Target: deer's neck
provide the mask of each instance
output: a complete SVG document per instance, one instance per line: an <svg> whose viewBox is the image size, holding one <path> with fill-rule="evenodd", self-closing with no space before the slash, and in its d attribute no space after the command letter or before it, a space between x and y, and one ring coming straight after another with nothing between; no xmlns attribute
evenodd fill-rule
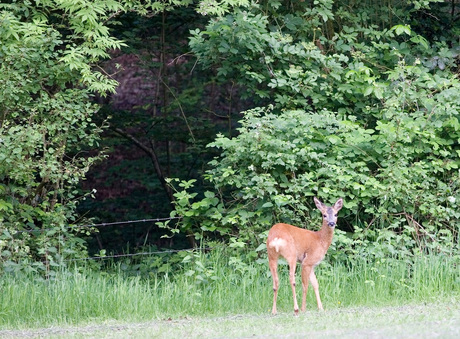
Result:
<svg viewBox="0 0 460 339"><path fill-rule="evenodd" d="M330 245L332 242L333 235L334 231L334 228L329 226L325 223L323 223L322 228L318 231L319 237L320 235L320 240L324 248L325 246L326 250Z"/></svg>

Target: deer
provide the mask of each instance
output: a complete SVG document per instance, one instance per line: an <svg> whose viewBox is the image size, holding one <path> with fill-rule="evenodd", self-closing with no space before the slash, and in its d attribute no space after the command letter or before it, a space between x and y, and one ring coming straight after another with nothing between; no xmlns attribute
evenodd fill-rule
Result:
<svg viewBox="0 0 460 339"><path fill-rule="evenodd" d="M289 266L289 278L293 294L294 308L295 315L298 315L299 311L296 295L295 271L297 262L301 262L301 276L303 292L302 297L302 306L301 311L304 312L306 308L306 298L309 282L310 281L315 293L318 309L323 310L319 292L319 285L315 274L314 269L324 258L327 251L331 244L335 227L337 223L338 213L343 206L343 198L338 199L332 207L327 206L314 196L314 202L316 206L322 213L322 228L318 231L312 231L284 223L276 223L269 231L266 244L267 250L269 267L273 281L273 288L274 294L273 301L272 314L276 315L277 311L276 304L279 285L279 281L277 269L279 256L281 256L285 258Z"/></svg>

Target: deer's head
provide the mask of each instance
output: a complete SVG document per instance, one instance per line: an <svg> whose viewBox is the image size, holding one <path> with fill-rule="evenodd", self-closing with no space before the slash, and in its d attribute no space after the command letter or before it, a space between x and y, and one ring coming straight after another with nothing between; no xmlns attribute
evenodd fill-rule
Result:
<svg viewBox="0 0 460 339"><path fill-rule="evenodd" d="M336 226L338 214L339 210L343 207L343 200L342 198L338 199L336 203L331 207L327 206L315 197L314 200L316 207L321 211L323 219L323 223L332 228Z"/></svg>

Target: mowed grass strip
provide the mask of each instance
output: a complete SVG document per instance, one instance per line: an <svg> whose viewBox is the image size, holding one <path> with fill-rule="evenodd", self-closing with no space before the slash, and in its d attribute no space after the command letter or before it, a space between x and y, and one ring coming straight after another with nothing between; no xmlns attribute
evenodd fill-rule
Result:
<svg viewBox="0 0 460 339"><path fill-rule="evenodd" d="M140 323L130 323L119 321L109 321L102 324L93 324L77 327L64 326L27 330L5 330L0 332L2 338L40 337L55 338L191 338L361 338L460 338L460 309L458 305L459 299L452 299L430 304L410 304L402 306L367 307L345 307L322 311L308 311L295 316L286 313L275 316L250 314L219 317L190 317L179 319L156 320Z"/></svg>

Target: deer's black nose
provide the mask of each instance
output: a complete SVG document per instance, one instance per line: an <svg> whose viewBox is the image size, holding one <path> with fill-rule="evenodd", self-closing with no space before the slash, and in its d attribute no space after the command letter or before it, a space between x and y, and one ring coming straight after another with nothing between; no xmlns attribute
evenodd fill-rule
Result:
<svg viewBox="0 0 460 339"><path fill-rule="evenodd" d="M337 224L334 222L330 222L329 221L328 226L333 227Z"/></svg>

